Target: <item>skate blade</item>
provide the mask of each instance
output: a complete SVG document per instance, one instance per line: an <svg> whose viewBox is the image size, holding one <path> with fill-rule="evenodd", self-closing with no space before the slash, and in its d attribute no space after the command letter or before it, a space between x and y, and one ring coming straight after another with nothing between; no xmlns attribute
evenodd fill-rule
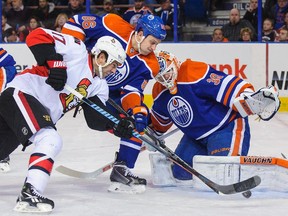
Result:
<svg viewBox="0 0 288 216"><path fill-rule="evenodd" d="M134 185L130 186L119 183L113 183L109 186L108 191L108 192L117 193L135 194L140 194L145 192L146 190L146 185Z"/></svg>
<svg viewBox="0 0 288 216"><path fill-rule="evenodd" d="M31 213L50 213L52 210L52 206L48 204L40 203L37 204L37 207L33 206L30 206L28 202L19 201L21 202L17 202L17 203L13 210L18 212Z"/></svg>
<svg viewBox="0 0 288 216"><path fill-rule="evenodd" d="M10 165L7 163L0 163L0 171L1 173L5 173L10 171Z"/></svg>

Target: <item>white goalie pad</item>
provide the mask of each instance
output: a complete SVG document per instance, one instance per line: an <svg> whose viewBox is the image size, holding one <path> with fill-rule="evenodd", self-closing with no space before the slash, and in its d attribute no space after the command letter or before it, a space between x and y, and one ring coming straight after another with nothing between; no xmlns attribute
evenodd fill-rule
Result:
<svg viewBox="0 0 288 216"><path fill-rule="evenodd" d="M152 184L156 186L174 186L176 182L173 176L171 168L172 162L168 160L165 156L159 153L150 153L149 156L151 168Z"/></svg>
<svg viewBox="0 0 288 216"><path fill-rule="evenodd" d="M279 93L275 87L273 86L269 86L260 89L254 93L250 92L243 92L239 97L235 98L234 102L234 106L235 106L242 117L247 117L245 116L256 114L263 120L269 120L275 115L278 110L280 106Z"/></svg>
<svg viewBox="0 0 288 216"><path fill-rule="evenodd" d="M249 156L235 156L231 157L221 156L195 156L193 159L193 168L205 176L213 181L218 184L225 185L235 183L246 179L252 176L257 175L261 177L261 184L252 191L271 191L288 192L288 160L280 158L271 157ZM207 191L211 190L201 181L197 178L194 178L193 186L197 189Z"/></svg>

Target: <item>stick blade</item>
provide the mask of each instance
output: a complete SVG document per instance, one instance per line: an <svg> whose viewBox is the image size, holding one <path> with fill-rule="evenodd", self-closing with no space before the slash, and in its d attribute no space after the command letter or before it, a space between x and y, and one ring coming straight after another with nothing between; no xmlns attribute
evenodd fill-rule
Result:
<svg viewBox="0 0 288 216"><path fill-rule="evenodd" d="M62 165L59 166L54 170L58 171L58 172L71 177L86 179L90 179L95 178L104 172L110 169L111 168L113 163L110 163L97 170L90 172L83 172L72 169L69 168Z"/></svg>
<svg viewBox="0 0 288 216"><path fill-rule="evenodd" d="M218 188L218 193L226 195L239 193L247 191L256 187L261 183L261 179L260 177L256 175L243 181L229 185L219 185Z"/></svg>

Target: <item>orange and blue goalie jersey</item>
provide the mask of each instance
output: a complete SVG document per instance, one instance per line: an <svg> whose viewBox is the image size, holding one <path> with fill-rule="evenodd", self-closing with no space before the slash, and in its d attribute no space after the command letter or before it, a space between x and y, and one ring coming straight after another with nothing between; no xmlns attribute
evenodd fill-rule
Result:
<svg viewBox="0 0 288 216"><path fill-rule="evenodd" d="M62 33L68 34L78 38L85 42L87 49L91 50L95 43L100 37L109 35L119 40L126 52L127 56L125 63L120 67L118 67L116 73L110 75L106 77L109 87L110 97L119 102L121 97L122 106L126 111L130 108L141 104L143 97L143 91L148 81L153 78L152 73L159 71L159 66L156 58L153 52L146 56L140 54L135 50L133 48L131 44L131 38L134 32L134 28L132 26L119 16L115 14L108 14L102 17L100 16L88 14L80 14L72 17L64 26L62 30Z"/></svg>
<svg viewBox="0 0 288 216"><path fill-rule="evenodd" d="M182 132L189 137L197 140L208 136L212 133L224 127L236 118L240 118L241 116L233 106L233 102L236 97L247 88L254 90L253 86L240 78L232 75L228 75L223 72L216 70L207 64L200 62L196 62L189 59L182 63L178 73L177 82L178 91L175 95L171 95L167 89L159 83L155 83L153 87L153 92L154 104L153 104L151 116L153 124L156 130L166 132L173 123L182 130Z"/></svg>
<svg viewBox="0 0 288 216"><path fill-rule="evenodd" d="M15 65L16 63L12 56L7 53L7 51L2 48L0 48L0 92L2 92L8 82L10 82L15 76L17 72L16 71Z"/></svg>

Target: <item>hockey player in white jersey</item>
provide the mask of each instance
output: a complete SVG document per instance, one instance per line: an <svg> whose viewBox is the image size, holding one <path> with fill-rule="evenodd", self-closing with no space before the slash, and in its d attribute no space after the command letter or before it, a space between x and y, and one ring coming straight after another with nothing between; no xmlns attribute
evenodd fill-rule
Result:
<svg viewBox="0 0 288 216"><path fill-rule="evenodd" d="M26 179L14 210L21 212L50 212L54 207L54 202L43 196L44 191L49 180L55 158L61 150L62 140L56 129L55 124L68 111L79 105L81 101L64 88L65 84L71 87L95 103L120 121L117 125L97 112L86 104L82 104L87 125L92 129L101 131L112 130L116 136L130 138L134 127L131 119L123 119L112 114L104 105L108 98L108 86L104 77L116 71L116 67L124 63L126 54L121 45L115 38L108 36L101 37L92 49L92 56L88 55L84 43L73 37L39 27L28 35L26 43L32 52L38 64L30 69L26 69L15 77L0 96L0 160L7 156L21 144L25 147L31 143L35 146L29 160L29 166Z"/></svg>

